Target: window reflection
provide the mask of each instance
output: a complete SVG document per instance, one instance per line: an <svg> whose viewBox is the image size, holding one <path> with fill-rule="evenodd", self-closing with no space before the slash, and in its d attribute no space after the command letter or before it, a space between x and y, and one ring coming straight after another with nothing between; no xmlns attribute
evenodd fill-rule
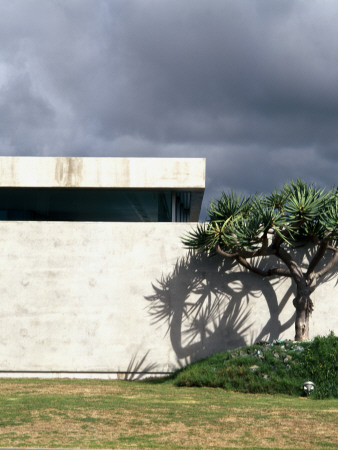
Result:
<svg viewBox="0 0 338 450"><path fill-rule="evenodd" d="M105 188L0 188L0 220L30 221L117 221L130 222L134 221L153 222L187 221L190 213L190 194L186 192L173 195L171 191L160 190L109 189ZM174 198L175 203L173 208L172 202Z"/></svg>

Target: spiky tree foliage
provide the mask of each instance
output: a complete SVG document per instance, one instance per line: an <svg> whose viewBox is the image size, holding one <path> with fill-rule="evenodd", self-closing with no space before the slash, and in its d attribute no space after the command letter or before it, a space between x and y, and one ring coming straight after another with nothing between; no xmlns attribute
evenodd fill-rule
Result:
<svg viewBox="0 0 338 450"><path fill-rule="evenodd" d="M277 276L293 278L296 286L296 296L293 301L296 311L296 340L309 340L309 317L313 310L313 303L310 297L318 284L318 280L333 269L338 260L338 188L328 191L319 188L314 184L307 184L300 179L285 185L282 189L265 196L261 195L245 196L232 193L223 193L219 199L211 203L208 213L210 218L206 223L200 224L182 239L185 247L212 255L218 254L225 258L231 258L247 269L263 277ZM310 243L314 246L314 251L306 267L297 263L295 248ZM254 264L254 258L276 256L282 263L264 270Z"/></svg>

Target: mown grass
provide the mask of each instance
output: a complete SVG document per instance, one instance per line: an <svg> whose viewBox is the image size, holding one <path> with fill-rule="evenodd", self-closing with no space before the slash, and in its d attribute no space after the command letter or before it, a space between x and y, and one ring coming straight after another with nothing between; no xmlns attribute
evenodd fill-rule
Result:
<svg viewBox="0 0 338 450"><path fill-rule="evenodd" d="M278 395L257 395L229 392L223 389L175 387L171 380L158 384L122 381L30 380L15 380L1 379L0 384L0 446L7 447L119 448L182 448L239 447L312 448L327 447L336 448L338 444L336 431L338 399L316 401L307 398Z"/></svg>
<svg viewBox="0 0 338 450"><path fill-rule="evenodd" d="M311 448L338 447L336 427L338 416L338 398L315 401L311 398L300 397L303 382L310 379L316 383L315 398L337 397L337 369L338 339L332 334L325 338L317 338L311 342L301 344L288 341L275 341L271 343L262 343L212 356L189 366L168 378L151 380L145 382L52 380L0 380L0 446L12 447L121 448L178 448L189 447L198 448L221 447Z"/></svg>

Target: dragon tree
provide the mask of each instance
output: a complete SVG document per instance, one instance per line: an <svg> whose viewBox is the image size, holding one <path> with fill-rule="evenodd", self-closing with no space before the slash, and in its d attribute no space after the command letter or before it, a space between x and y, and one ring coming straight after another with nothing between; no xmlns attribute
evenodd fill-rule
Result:
<svg viewBox="0 0 338 450"><path fill-rule="evenodd" d="M323 276L334 271L338 261L338 188L330 190L320 189L314 184L308 184L298 179L284 185L282 189L267 195L257 195L247 196L224 192L219 199L211 202L208 212L209 218L204 224L198 224L196 228L185 235L182 240L187 248L206 253L211 256L217 254L224 258L233 260L246 269L262 277L290 277L296 286L296 294L293 303L296 309L295 330L295 339L300 341L309 339L309 318L313 310L313 303L311 296ZM306 263L299 263L297 257L298 247L309 245L313 247L313 251L309 253ZM255 258L264 258L272 266L262 269Z"/></svg>

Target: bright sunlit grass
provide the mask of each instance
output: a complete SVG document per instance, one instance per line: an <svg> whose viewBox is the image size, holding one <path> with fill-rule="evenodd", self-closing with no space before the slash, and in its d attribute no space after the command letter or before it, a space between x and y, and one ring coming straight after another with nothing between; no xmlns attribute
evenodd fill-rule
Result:
<svg viewBox="0 0 338 450"><path fill-rule="evenodd" d="M291 447L296 448L337 447L336 427L338 406L338 400L315 400L288 396L256 395L228 392L222 389L176 387L170 382L159 384L119 381L24 380L0 380L0 446L7 447L125 448L216 447Z"/></svg>

